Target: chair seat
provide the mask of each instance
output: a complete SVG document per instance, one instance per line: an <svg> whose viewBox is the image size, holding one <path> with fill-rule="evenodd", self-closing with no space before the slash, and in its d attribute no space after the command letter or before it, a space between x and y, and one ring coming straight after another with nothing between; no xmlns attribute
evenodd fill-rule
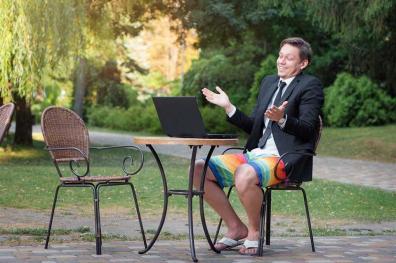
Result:
<svg viewBox="0 0 396 263"><path fill-rule="evenodd" d="M84 177L77 178L79 177L61 177L60 180L61 182L66 183L73 183L77 184L87 182L127 182L130 180L130 176L84 176Z"/></svg>

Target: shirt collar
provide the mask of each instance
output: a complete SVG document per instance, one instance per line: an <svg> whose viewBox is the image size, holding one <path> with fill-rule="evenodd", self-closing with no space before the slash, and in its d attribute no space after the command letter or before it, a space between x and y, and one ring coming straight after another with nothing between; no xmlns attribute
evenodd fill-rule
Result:
<svg viewBox="0 0 396 263"><path fill-rule="evenodd" d="M286 87L291 83L296 76L295 76L285 79L280 78L279 82L280 81L286 82Z"/></svg>

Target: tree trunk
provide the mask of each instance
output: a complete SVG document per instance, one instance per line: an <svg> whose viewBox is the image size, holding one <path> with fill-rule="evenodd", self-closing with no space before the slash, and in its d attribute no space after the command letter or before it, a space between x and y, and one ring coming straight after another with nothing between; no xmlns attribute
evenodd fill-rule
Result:
<svg viewBox="0 0 396 263"><path fill-rule="evenodd" d="M26 102L26 97L22 97L18 95L14 94L14 98L16 114L16 124L15 129L14 144L32 146L33 142L32 136L32 132L33 116L31 112L30 105Z"/></svg>
<svg viewBox="0 0 396 263"><path fill-rule="evenodd" d="M4 103L3 99L0 95L0 105L1 107Z"/></svg>
<svg viewBox="0 0 396 263"><path fill-rule="evenodd" d="M85 58L81 57L78 60L78 62L75 74L74 81L74 102L73 109L82 119L83 115L83 109L84 99L87 83L86 75L87 69L87 62Z"/></svg>

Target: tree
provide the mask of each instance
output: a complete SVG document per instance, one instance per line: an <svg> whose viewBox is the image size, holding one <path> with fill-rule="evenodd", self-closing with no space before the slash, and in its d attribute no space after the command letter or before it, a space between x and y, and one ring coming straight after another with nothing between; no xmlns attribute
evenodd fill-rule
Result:
<svg viewBox="0 0 396 263"><path fill-rule="evenodd" d="M396 96L396 73L395 75L396 59L396 1L392 0L378 0L348 1L344 0L334 1L327 1L305 0L301 2L307 7L307 13L313 23L322 29L331 34L332 38L339 42L336 48L345 50L346 64L344 69L356 75L361 75L366 74L392 95Z"/></svg>
<svg viewBox="0 0 396 263"><path fill-rule="evenodd" d="M100 1L88 0L75 1L65 0L37 1L33 0L1 0L0 5L0 37L1 41L0 52L0 97L16 102L16 131L14 139L14 143L32 145L31 125L32 119L30 108L30 102L35 93L40 87L40 82L43 75L55 70L58 65L79 57L84 58L84 51L90 46L96 43L95 39L100 39L105 36L109 38L126 34L137 34L143 27L144 22L153 16L147 11L159 5L156 0L147 1L139 0L135 1L123 0L104 0Z"/></svg>
<svg viewBox="0 0 396 263"><path fill-rule="evenodd" d="M278 6L281 1L257 0L236 1L222 0L204 0L200 1L180 1L183 8L169 8L175 17L180 16L186 28L196 28L200 40L198 44L201 49L200 59L206 61L215 54L221 54L231 67L222 67L229 72L220 72L221 68L217 67L217 77L213 76L212 80L221 79L225 80L233 78L229 83L216 81L219 85L223 83L229 94L233 96L236 104L244 105L249 97L249 93L253 84L255 71L260 68L260 62L270 54L277 54L281 40L290 36L301 36L309 40L317 53L315 53L315 64L311 69L317 74L319 70L321 76L329 85L336 76L332 69L338 67L338 59L339 53L334 52L328 53L332 44L331 39L324 31L319 30L308 20L302 5L297 5L292 1L286 1L291 9L287 12ZM198 68L193 66L187 76L182 90L186 92L199 90L202 86L191 89L192 80L199 85L203 75L197 71L191 72ZM180 10L185 10L184 14L180 14ZM319 64L321 57L325 58ZM228 77L222 79L222 75Z"/></svg>
<svg viewBox="0 0 396 263"><path fill-rule="evenodd" d="M8 100L13 100L16 104L16 130L14 143L32 145L31 129L32 119L30 108L30 102L34 91L40 87L40 80L45 71L53 69L61 58L65 58L70 50L77 50L81 36L79 28L80 22L84 20L84 5L77 0L73 5L68 5L69 1L64 0L52 1L24 1L2 0L0 4L0 39L2 39L2 45L0 49L0 96Z"/></svg>
<svg viewBox="0 0 396 263"><path fill-rule="evenodd" d="M306 71L317 76L322 80L325 87L332 84L339 72L349 72L357 76L367 74L382 89L387 90L392 96L396 95L396 74L394 74L396 66L396 0L369 0L357 1L345 0L329 1L307 0L248 0L244 1L230 0L213 0L181 1L167 1L168 12L183 22L183 26L187 28L195 28L200 40L198 45L201 49L200 58L186 75L186 80L183 85L183 92L196 91L201 83L205 76L197 69L208 63L208 59L215 49L216 54L222 53L226 60L231 61L234 69L241 65L232 60L238 61L237 57L244 57L251 60L246 61L247 65L259 67L260 60L271 54L277 54L281 39L292 36L300 36L309 41L314 51L314 61ZM234 102L244 105L244 99L249 92L254 92L253 79L243 74L237 74L233 83L238 83L238 89L233 89L233 96L240 100ZM252 51L245 49L248 45L253 47L255 55L249 57L242 53ZM221 76L227 73L217 70L217 76ZM229 74L233 74L232 70L227 69ZM197 85L191 90L192 84Z"/></svg>

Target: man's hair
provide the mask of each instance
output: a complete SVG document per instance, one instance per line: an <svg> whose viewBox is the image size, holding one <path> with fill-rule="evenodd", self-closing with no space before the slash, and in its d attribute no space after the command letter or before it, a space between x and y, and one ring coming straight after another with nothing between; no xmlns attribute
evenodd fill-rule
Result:
<svg viewBox="0 0 396 263"><path fill-rule="evenodd" d="M282 41L280 45L280 49L281 48L286 44L288 44L298 48L299 50L299 55L301 60L305 60L306 59L308 60L308 64L310 64L312 59L312 51L311 46L308 42L301 38L297 37L290 37L292 38L287 38Z"/></svg>

